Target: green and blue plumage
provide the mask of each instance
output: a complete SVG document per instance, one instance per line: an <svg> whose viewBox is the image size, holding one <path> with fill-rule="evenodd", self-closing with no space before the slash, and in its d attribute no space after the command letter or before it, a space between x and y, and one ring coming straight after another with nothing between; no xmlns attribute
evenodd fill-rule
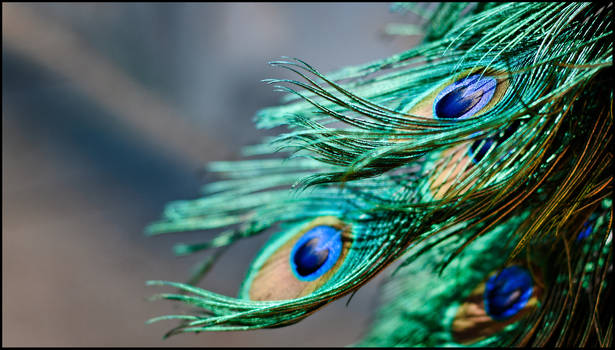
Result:
<svg viewBox="0 0 615 350"><path fill-rule="evenodd" d="M421 47L375 62L325 75L301 60L287 59L271 63L294 72L303 80L266 80L287 94L284 105L258 111L255 122L259 128L286 127L287 132L243 151L249 160L211 163L208 169L226 178L204 187L204 198L168 203L161 220L148 227L148 234L225 228L215 239L199 244L175 246L179 255L228 246L241 238L275 231L249 268L238 298L221 295L193 286L217 255L207 258L189 284L155 281L148 284L177 287L181 293L161 294L161 298L180 301L200 310L194 315L165 316L151 320L178 319L182 322L168 334L277 327L297 322L327 303L356 290L390 264L399 263L383 290L383 300L373 325L361 345L459 345L610 346L614 319L610 310L612 265L612 151L612 3L456 3L440 5L434 10L412 4L396 4L395 9L421 12L430 18Z"/></svg>

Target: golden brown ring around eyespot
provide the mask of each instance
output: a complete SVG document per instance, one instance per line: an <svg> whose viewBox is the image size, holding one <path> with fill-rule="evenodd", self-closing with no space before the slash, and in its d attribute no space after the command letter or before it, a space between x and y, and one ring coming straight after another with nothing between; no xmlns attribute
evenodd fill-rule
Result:
<svg viewBox="0 0 615 350"><path fill-rule="evenodd" d="M451 325L451 331L453 338L457 343L466 345L475 343L492 335L497 333L507 326L520 320L536 310L543 294L543 286L542 277L539 270L536 266L532 266L531 273L532 271L533 287L531 296L523 307L513 315L507 318L499 320L490 316L485 305L485 289L487 281L501 271L494 271L477 286L457 309L457 313ZM520 266L521 263L516 264L514 263L509 266Z"/></svg>
<svg viewBox="0 0 615 350"><path fill-rule="evenodd" d="M439 158L443 161L434 163L437 165L430 172L432 176L429 181L430 183L429 187L431 195L436 199L442 199L454 185L460 183L469 172L472 166L472 158L466 153L473 141L467 141L440 152ZM475 69L464 71L454 78L450 79L408 110L406 113L423 117L436 118L433 111L434 109L435 98L448 86L457 81L473 74L479 74L483 72L484 68ZM489 102L471 117L479 116L494 107L503 97L509 86L508 80L503 72L489 70L485 70L484 75L494 77L497 82L493 96ZM476 180L474 180L465 185L461 188L455 188L456 195L461 195L470 189Z"/></svg>
<svg viewBox="0 0 615 350"><path fill-rule="evenodd" d="M250 281L247 292L250 300L257 300L261 301L270 300L284 300L298 298L309 294L315 291L325 284L337 271L343 263L351 245L351 241L347 239L342 239L342 250L339 257L333 266L323 275L312 281L303 281L297 278L294 273L291 266L290 257L293 248L297 242L305 233L318 226L328 226L333 227L342 231L342 237L348 236L350 230L350 226L337 218L332 216L326 216L317 218L303 226L298 232L294 234L276 250L259 266L254 266L258 271L254 277Z"/></svg>

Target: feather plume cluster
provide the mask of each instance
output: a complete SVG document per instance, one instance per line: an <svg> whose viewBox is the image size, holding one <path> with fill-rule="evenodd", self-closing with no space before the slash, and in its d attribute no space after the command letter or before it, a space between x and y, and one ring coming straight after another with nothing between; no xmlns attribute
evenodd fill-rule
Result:
<svg viewBox="0 0 615 350"><path fill-rule="evenodd" d="M221 295L193 286L222 250L208 257L189 284L155 281L148 284L176 287L182 292L158 295L196 307L196 314L163 316L152 320L179 319L182 323L168 334L275 327L295 323L329 302L354 291L393 262L401 261L384 288L382 306L362 345L457 345L610 346L613 331L612 296L612 164L613 110L612 3L443 3L433 10L414 4L395 4L396 10L421 12L429 17L423 45L385 59L325 75L299 59L285 59L271 64L295 72L300 80L266 80L286 94L283 105L258 111L255 122L259 128L286 127L287 132L260 145L244 148L247 160L211 163L209 169L227 179L205 186L203 198L168 203L161 220L148 227L149 234L225 228L224 232L206 243L175 246L178 255L231 245L240 238L276 231L246 275L263 275L267 257L316 220L332 217L344 223L341 241L349 243L339 267L311 291L271 300L252 300L253 277L248 277L238 299ZM481 296L491 274L513 264L529 269L534 283L532 299L518 316L504 323L493 317L480 321L466 317L473 308L490 303ZM459 92L467 79L497 81L489 101L477 113L461 118L440 118L434 108L448 91ZM472 96L482 99L486 92L477 90ZM466 301L477 294L479 302Z"/></svg>

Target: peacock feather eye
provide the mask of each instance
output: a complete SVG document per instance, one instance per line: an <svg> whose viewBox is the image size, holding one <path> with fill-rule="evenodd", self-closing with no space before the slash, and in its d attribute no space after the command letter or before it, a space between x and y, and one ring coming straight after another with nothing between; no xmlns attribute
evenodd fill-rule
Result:
<svg viewBox="0 0 615 350"><path fill-rule="evenodd" d="M433 106L433 113L437 118L448 119L463 119L473 116L490 102L494 96L497 84L496 79L492 77L474 74L453 83L444 88L436 97Z"/></svg>
<svg viewBox="0 0 615 350"><path fill-rule="evenodd" d="M595 228L597 219L600 216L595 213L592 213L589 218L585 221L581 229L576 238L576 242L578 242L586 238L591 235Z"/></svg>
<svg viewBox="0 0 615 350"><path fill-rule="evenodd" d="M504 320L514 315L524 308L532 295L533 291L533 282L531 276L527 270L518 266L511 266L504 269L499 273L491 277L487 282L485 287L484 298L485 309L488 315L495 320Z"/></svg>
<svg viewBox="0 0 615 350"><path fill-rule="evenodd" d="M297 241L292 250L290 256L292 269L298 279L305 281L311 281L316 279L321 276L333 267L340 255L342 248L341 230L331 226L316 226L308 231Z"/></svg>
<svg viewBox="0 0 615 350"><path fill-rule="evenodd" d="M491 109L503 98L509 86L509 82L506 76L506 72L484 67L474 67L459 74L435 87L419 100L413 103L409 108L405 107L399 107L405 109L405 113L430 118L435 118L443 120L454 120L463 119L478 115Z"/></svg>
<svg viewBox="0 0 615 350"><path fill-rule="evenodd" d="M491 336L535 310L542 295L542 282L533 280L536 278L540 279L539 275L532 275L528 269L519 265L511 265L493 273L489 278L478 285L458 308L451 327L453 339L459 344L470 344ZM534 274L540 274L537 269Z"/></svg>
<svg viewBox="0 0 615 350"><path fill-rule="evenodd" d="M460 120L476 116L488 112L504 98L510 84L505 71L497 71L482 67L459 74L462 78L455 81L451 80L432 92L429 96L416 105L410 112L425 116L427 112L434 118L442 120ZM491 150L497 147L504 141L513 135L520 125L520 121L515 121L503 132L487 136L479 140L469 140L452 147L443 150L435 156L434 168L429 179L429 192L436 199L442 199L451 193L462 194L469 190L476 180L467 183L461 186L456 186L461 183L466 175L472 172L473 165L478 164L487 154Z"/></svg>
<svg viewBox="0 0 615 350"><path fill-rule="evenodd" d="M576 239L576 241L579 241L589 236L592 232L593 227L592 226L589 220L585 222L583 228L579 233Z"/></svg>
<svg viewBox="0 0 615 350"><path fill-rule="evenodd" d="M240 297L252 300L284 300L298 298L309 294L317 290L334 277L344 261L350 248L351 241L347 237L351 229L349 225L333 216L324 216L286 228L269 240L258 254L251 266L240 290Z"/></svg>

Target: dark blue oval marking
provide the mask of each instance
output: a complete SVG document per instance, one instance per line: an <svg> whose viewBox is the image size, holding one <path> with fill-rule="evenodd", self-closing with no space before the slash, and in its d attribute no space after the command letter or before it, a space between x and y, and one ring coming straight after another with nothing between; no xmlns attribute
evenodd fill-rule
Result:
<svg viewBox="0 0 615 350"><path fill-rule="evenodd" d="M296 243L291 251L290 258L291 267L295 276L299 279L305 281L312 281L323 275L334 266L341 254L342 248L341 230L331 226L322 225L314 227L305 233Z"/></svg>
<svg viewBox="0 0 615 350"><path fill-rule="evenodd" d="M531 276L527 270L518 266L511 266L504 269L499 273L488 280L486 284L484 295L484 301L486 313L495 320L503 320L512 316L524 308L531 297L533 292L533 281Z"/></svg>
<svg viewBox="0 0 615 350"><path fill-rule="evenodd" d="M579 241L589 236L592 232L593 227L592 226L588 220L584 225L582 230L578 235L576 239L576 241Z"/></svg>
<svg viewBox="0 0 615 350"><path fill-rule="evenodd" d="M436 117L446 119L462 119L470 117L487 105L494 95L497 83L495 78L475 74L467 77L452 84L443 89L436 97L433 106L433 112Z"/></svg>
<svg viewBox="0 0 615 350"><path fill-rule="evenodd" d="M597 213L592 213L590 217L584 224L576 239L576 243L588 237L593 232L594 228L594 226L598 217L599 216L595 214Z"/></svg>

